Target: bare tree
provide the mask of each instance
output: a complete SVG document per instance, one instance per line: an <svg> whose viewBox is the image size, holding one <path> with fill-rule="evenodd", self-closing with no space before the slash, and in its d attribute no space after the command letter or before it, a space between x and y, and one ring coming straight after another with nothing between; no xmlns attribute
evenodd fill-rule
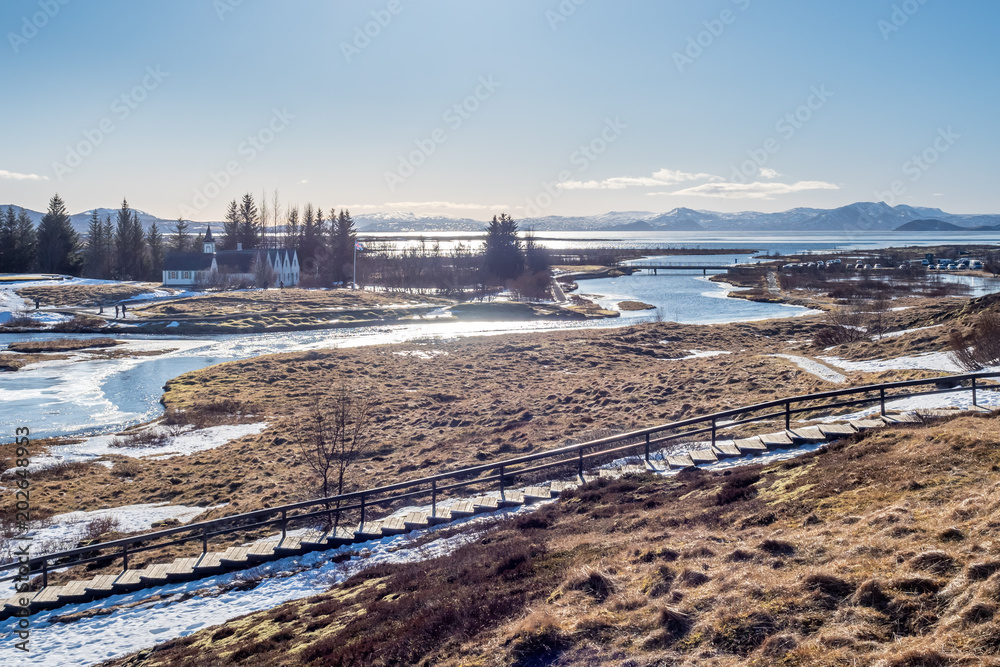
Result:
<svg viewBox="0 0 1000 667"><path fill-rule="evenodd" d="M1000 314L988 311L980 315L965 334L956 330L951 333L949 342L952 354L957 362L967 370L974 371L1000 364Z"/></svg>
<svg viewBox="0 0 1000 667"><path fill-rule="evenodd" d="M350 467L367 453L372 440L373 412L377 403L375 397L365 389L353 390L343 381L323 403L317 402L310 415L310 435L300 443L300 451L306 465L318 479L317 496L326 499L335 493L338 497L344 493ZM339 511L332 522L335 529L339 520ZM336 509L341 505L338 499Z"/></svg>

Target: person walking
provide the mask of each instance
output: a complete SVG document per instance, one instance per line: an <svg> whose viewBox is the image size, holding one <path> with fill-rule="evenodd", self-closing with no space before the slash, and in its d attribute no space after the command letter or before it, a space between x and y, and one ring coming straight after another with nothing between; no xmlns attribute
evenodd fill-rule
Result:
<svg viewBox="0 0 1000 667"><path fill-rule="evenodd" d="M119 306L117 303L115 306L115 319L117 320L119 316Z"/></svg>

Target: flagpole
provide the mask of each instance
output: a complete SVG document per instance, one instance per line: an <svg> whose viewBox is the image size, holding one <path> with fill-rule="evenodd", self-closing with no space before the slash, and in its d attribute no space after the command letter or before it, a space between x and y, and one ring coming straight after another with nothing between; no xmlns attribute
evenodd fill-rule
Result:
<svg viewBox="0 0 1000 667"><path fill-rule="evenodd" d="M357 245L357 240L355 240L354 249L354 262L352 274L352 289L357 289L356 274Z"/></svg>

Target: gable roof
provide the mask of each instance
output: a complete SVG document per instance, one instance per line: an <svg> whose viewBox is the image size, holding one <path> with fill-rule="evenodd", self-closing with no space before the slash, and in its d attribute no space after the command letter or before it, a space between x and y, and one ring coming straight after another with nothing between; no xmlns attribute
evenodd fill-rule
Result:
<svg viewBox="0 0 1000 667"><path fill-rule="evenodd" d="M163 269L170 271L206 271L211 268L214 255L202 253L181 252L168 252L164 258Z"/></svg>

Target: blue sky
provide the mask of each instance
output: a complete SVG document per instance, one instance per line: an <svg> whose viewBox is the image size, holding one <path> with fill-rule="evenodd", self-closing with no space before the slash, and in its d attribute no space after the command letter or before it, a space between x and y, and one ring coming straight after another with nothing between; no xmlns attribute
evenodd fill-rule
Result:
<svg viewBox="0 0 1000 667"><path fill-rule="evenodd" d="M612 210L667 211L679 206L727 211L827 207L874 200L938 207L954 213L1000 212L994 181L999 145L996 28L1000 7L990 0L689 0L384 0L370 1L272 0L6 0L0 7L4 134L0 160L0 200L38 209L57 191L73 212L117 204L124 195L136 207L166 218L220 219L228 201L246 192L279 191L282 203L351 207L353 214L393 210L484 219L504 209L517 217L596 214Z"/></svg>

